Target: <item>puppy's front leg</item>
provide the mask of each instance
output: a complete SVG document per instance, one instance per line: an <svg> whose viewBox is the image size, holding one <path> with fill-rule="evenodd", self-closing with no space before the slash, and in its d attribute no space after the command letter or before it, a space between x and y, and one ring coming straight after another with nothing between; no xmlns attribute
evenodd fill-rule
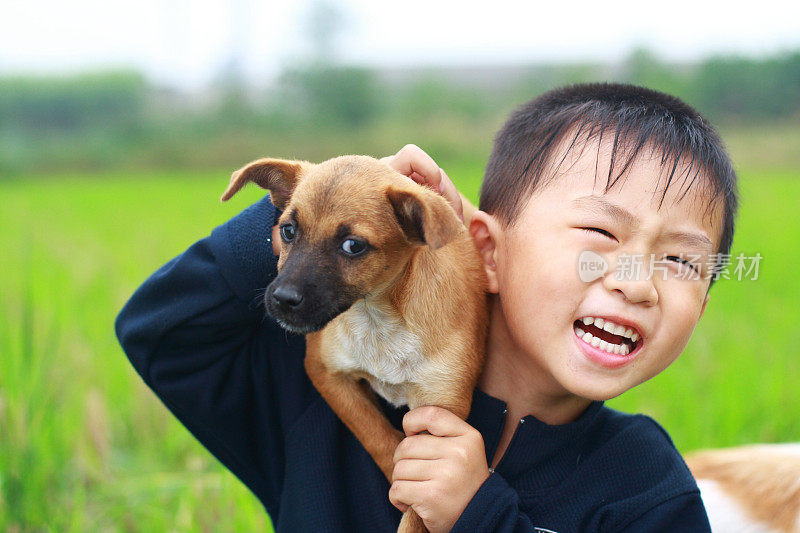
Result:
<svg viewBox="0 0 800 533"><path fill-rule="evenodd" d="M390 482L394 466L393 459L395 449L404 436L392 426L377 406L368 387L352 376L345 373L330 370L326 364L321 349L320 332L306 335L306 349L305 368L312 383L334 412L345 424L375 461Z"/></svg>
<svg viewBox="0 0 800 533"><path fill-rule="evenodd" d="M449 389L443 385L438 389L432 390L428 387L416 385L410 385L406 390L410 408L412 409L427 405L432 405L444 408L452 412L465 421L470 411L473 393L475 386L475 380L471 379L463 379L459 382L449 384Z"/></svg>

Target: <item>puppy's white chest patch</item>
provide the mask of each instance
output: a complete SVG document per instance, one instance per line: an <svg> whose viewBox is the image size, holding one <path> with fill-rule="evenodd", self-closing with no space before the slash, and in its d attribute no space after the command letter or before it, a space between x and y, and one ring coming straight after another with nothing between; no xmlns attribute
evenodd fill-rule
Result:
<svg viewBox="0 0 800 533"><path fill-rule="evenodd" d="M331 325L334 329L332 339L329 362L335 369L343 371L362 371L372 376L370 383L373 389L389 402L396 406L408 404L404 388L405 384L423 382L430 366L423 354L422 343L418 335L410 331L397 313L391 309L367 302L362 299L357 302L347 311L338 317Z"/></svg>

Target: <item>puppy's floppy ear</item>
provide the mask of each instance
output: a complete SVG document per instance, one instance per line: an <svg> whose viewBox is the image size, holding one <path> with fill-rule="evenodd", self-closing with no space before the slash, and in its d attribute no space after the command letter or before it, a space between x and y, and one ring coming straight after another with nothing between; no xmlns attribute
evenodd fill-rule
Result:
<svg viewBox="0 0 800 533"><path fill-rule="evenodd" d="M413 191L393 187L389 187L386 194L399 224L409 242L420 244L426 244L433 249L439 248L450 242L458 233L463 225L453 210L443 198L438 201L426 201L423 195Z"/></svg>
<svg viewBox="0 0 800 533"><path fill-rule="evenodd" d="M253 182L262 188L270 191L271 200L279 209L283 210L292 194L301 172L311 166L309 162L264 158L249 163L232 174L229 186L221 197L221 201L226 201L242 188L249 182Z"/></svg>

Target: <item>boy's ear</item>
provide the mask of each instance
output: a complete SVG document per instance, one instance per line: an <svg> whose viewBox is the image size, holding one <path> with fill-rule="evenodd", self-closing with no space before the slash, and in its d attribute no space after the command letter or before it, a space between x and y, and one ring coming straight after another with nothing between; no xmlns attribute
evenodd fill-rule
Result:
<svg viewBox="0 0 800 533"><path fill-rule="evenodd" d="M470 219L469 230L475 245L482 259L488 282L488 292L493 293L499 293L499 286L497 272L497 242L500 236L501 229L499 223L492 215L480 210L475 210L472 214Z"/></svg>
<svg viewBox="0 0 800 533"><path fill-rule="evenodd" d="M421 194L416 192L389 186L386 193L387 198L393 209L396 218L407 239L412 243L419 244L426 244L433 249L439 248L450 242L458 233L461 229L462 225L455 212L443 198L439 201L425 201Z"/></svg>
<svg viewBox="0 0 800 533"><path fill-rule="evenodd" d="M263 158L252 162L233 172L229 185L221 198L223 202L229 199L249 182L256 183L259 187L269 190L272 203L282 211L288 202L302 172L313 164L307 162L267 158Z"/></svg>

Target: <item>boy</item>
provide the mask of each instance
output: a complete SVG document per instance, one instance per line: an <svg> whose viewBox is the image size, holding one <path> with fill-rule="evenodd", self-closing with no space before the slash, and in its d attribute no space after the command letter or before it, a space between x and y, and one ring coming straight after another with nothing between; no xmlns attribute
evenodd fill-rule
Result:
<svg viewBox="0 0 800 533"><path fill-rule="evenodd" d="M134 366L178 418L261 499L279 531L389 531L396 527L400 510L412 505L432 531L708 531L708 521L694 481L664 430L648 417L617 413L601 403L658 374L681 353L706 306L715 254L729 252L736 206L735 175L718 137L696 112L678 100L646 89L620 85L583 85L551 91L517 110L496 137L481 193L480 210L467 215L471 233L483 259L492 295L487 361L466 423L443 409L423 407L406 414L382 404L389 419L408 436L397 449L391 489L371 459L314 390L303 373L303 338L286 334L260 310L258 293L275 275L275 259L267 243L277 214L267 198L254 205L157 271L135 294L117 319L117 333ZM431 183L452 199L457 195L446 177L428 157L412 148L387 161L411 177ZM582 273L578 268L590 263L606 268ZM645 266L620 276L622 265Z"/></svg>

